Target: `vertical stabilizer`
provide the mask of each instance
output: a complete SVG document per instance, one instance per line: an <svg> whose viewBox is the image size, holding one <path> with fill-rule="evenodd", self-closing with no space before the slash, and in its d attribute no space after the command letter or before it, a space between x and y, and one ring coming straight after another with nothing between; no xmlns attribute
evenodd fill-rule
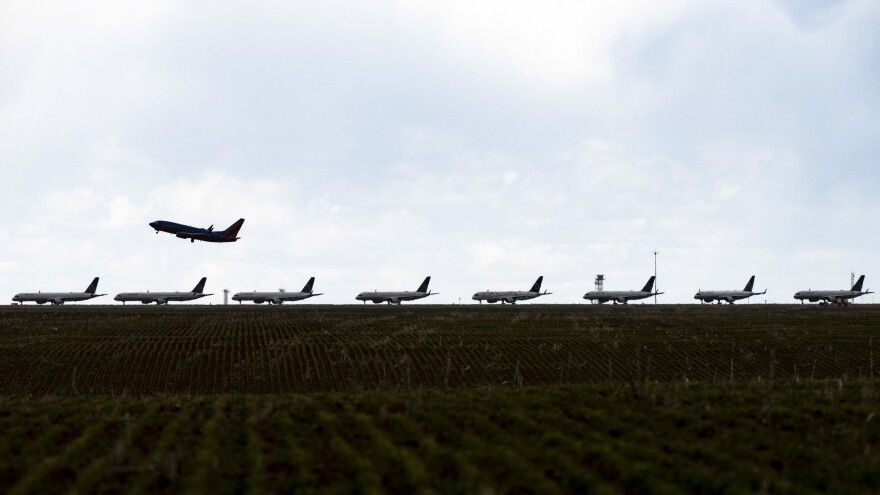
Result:
<svg viewBox="0 0 880 495"><path fill-rule="evenodd" d="M865 277L865 275L861 275L851 290L854 292L861 292L862 290Z"/></svg>
<svg viewBox="0 0 880 495"><path fill-rule="evenodd" d="M97 288L99 280L99 277L95 277L91 283L87 288L84 292L90 294L94 294L97 292Z"/></svg>
<svg viewBox="0 0 880 495"><path fill-rule="evenodd" d="M315 279L315 277L311 277L303 288L301 292L311 294L313 291L313 287Z"/></svg>
<svg viewBox="0 0 880 495"><path fill-rule="evenodd" d="M641 292L652 292L653 284L654 286L655 276L651 276L643 288Z"/></svg>
<svg viewBox="0 0 880 495"><path fill-rule="evenodd" d="M751 277L743 290L745 292L752 292L755 280L755 275L751 276Z"/></svg>
<svg viewBox="0 0 880 495"><path fill-rule="evenodd" d="M538 293L540 291L543 279L543 276L539 276L538 278L530 290L530 292Z"/></svg>
<svg viewBox="0 0 880 495"><path fill-rule="evenodd" d="M427 293L428 289L428 286L430 282L431 277L429 275L422 283L419 287L416 292L425 293Z"/></svg>
<svg viewBox="0 0 880 495"><path fill-rule="evenodd" d="M237 221L229 227L223 232L223 238L227 239L231 239L235 238L238 234L245 220L242 218Z"/></svg>
<svg viewBox="0 0 880 495"><path fill-rule="evenodd" d="M206 281L206 277L202 277L201 279L191 292L198 294L204 293L203 292Z"/></svg>

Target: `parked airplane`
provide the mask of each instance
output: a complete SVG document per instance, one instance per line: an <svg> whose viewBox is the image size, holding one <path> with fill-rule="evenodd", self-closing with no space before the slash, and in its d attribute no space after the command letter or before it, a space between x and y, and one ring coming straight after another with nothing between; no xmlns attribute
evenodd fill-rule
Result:
<svg viewBox="0 0 880 495"><path fill-rule="evenodd" d="M257 304L261 304L265 302L273 304L279 305L286 301L296 301L305 299L316 296L323 295L313 293L313 285L316 277L311 277L300 292L288 292L281 290L277 292L240 292L233 295L232 300L241 302L244 301L252 301Z"/></svg>
<svg viewBox="0 0 880 495"><path fill-rule="evenodd" d="M123 302L134 301L138 301L144 304L156 303L157 305L166 304L171 301L189 301L212 295L203 293L206 280L204 276L190 292L155 292L121 293L115 296L114 300Z"/></svg>
<svg viewBox="0 0 880 495"><path fill-rule="evenodd" d="M626 304L631 300L635 300L647 298L656 295L664 294L661 292L653 292L652 289L655 281L655 277L651 276L646 284L641 291L592 291L585 294L582 298L592 301L597 301L601 304L610 301L616 303Z"/></svg>
<svg viewBox="0 0 880 495"><path fill-rule="evenodd" d="M473 295L471 299L479 301L481 305L484 300L491 304L497 302L513 304L517 301L533 299L541 296L553 294L546 291L540 292L543 276L540 275L529 291L492 291L488 290L483 292L478 292Z"/></svg>
<svg viewBox="0 0 880 495"><path fill-rule="evenodd" d="M399 304L403 301L409 301L419 299L437 294L428 291L428 286L431 278L429 275L415 292L404 291L402 292L380 292L376 291L370 292L363 292L357 295L356 299L364 302L371 301L376 304L386 302L389 304Z"/></svg>
<svg viewBox="0 0 880 495"><path fill-rule="evenodd" d="M95 277L91 283L84 292L50 293L18 293L11 299L22 304L27 301L33 302L40 304L50 303L54 305L62 305L66 302L81 301L90 299L106 295L107 294L96 294L99 277Z"/></svg>
<svg viewBox="0 0 880 495"><path fill-rule="evenodd" d="M720 304L724 301L730 304L734 304L734 301L748 298L754 295L759 295L766 294L767 291L761 292L753 292L755 278L754 274L749 280L744 289L740 291L735 290L725 291L698 291L693 298L701 300L701 303L705 302L709 303L716 301Z"/></svg>
<svg viewBox="0 0 880 495"><path fill-rule="evenodd" d="M173 234L178 238L189 239L193 242L197 240L208 242L234 242L241 238L236 237L244 222L244 219L240 219L223 231L215 232L212 224L208 229L204 229L162 220L151 222L149 225L156 230L157 235L161 231Z"/></svg>
<svg viewBox="0 0 880 495"><path fill-rule="evenodd" d="M870 291L862 291L865 275L861 275L858 280L850 290L838 290L800 291L795 294L794 298L800 300L803 304L805 300L812 302L819 302L823 305L830 304L847 305L849 299L853 299L860 296L873 293Z"/></svg>

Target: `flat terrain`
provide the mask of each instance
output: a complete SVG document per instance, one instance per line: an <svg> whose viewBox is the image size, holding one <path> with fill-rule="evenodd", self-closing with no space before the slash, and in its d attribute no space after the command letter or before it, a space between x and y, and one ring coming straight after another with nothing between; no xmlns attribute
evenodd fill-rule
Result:
<svg viewBox="0 0 880 495"><path fill-rule="evenodd" d="M0 308L0 493L117 492L240 493L244 492L541 493L876 493L880 488L879 380L874 378L874 342L880 333L880 307L757 306L448 306L169 306L65 306Z"/></svg>
<svg viewBox="0 0 880 495"><path fill-rule="evenodd" d="M0 310L0 395L96 395L282 393L416 389L644 381L701 381L716 382L775 378L822 379L874 378L873 344L880 336L880 308L872 306L830 307L804 306L588 306L521 305L517 307L459 306L273 306L244 306L121 306L9 307Z"/></svg>

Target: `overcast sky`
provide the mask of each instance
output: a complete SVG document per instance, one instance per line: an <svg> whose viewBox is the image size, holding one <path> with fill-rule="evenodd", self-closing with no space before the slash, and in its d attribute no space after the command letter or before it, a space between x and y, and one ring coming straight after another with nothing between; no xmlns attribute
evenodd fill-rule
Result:
<svg viewBox="0 0 880 495"><path fill-rule="evenodd" d="M469 302L475 290L527 290L538 275L545 275L546 303L581 302L598 272L607 275L606 289L639 289L653 272L653 252L657 249L661 302L688 303L698 289L740 289L753 273L768 302L790 302L796 289L847 288L851 271L867 274L867 287L880 289L880 55L880 1L655 1L229 2L44 2L0 1L0 296L8 302L16 291L82 291L94 276L101 276L102 304L120 291L190 290L202 275L216 305L230 291L298 289L313 275L323 303L352 303L361 290L414 290L426 275L433 275L431 303ZM240 217L247 219L236 244L192 243L152 231L147 223L159 219L222 229Z"/></svg>

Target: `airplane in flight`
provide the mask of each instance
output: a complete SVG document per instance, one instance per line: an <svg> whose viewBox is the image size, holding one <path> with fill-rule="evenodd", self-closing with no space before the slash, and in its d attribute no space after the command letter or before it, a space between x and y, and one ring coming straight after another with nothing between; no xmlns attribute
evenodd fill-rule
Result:
<svg viewBox="0 0 880 495"><path fill-rule="evenodd" d="M221 243L237 241L241 237L236 237L244 222L243 218L237 221L223 231L214 231L213 224L207 229L199 228L162 220L153 221L149 225L156 230L157 235L160 231L174 234L177 238L188 239L192 242L196 240Z"/></svg>
<svg viewBox="0 0 880 495"><path fill-rule="evenodd" d="M803 304L805 300L812 302L820 302L821 305L835 304L840 305L845 305L849 304L848 300L864 295L874 293L870 291L862 291L865 275L861 275L857 281L850 290L820 290L816 291L810 290L797 292L794 296L795 299L800 300Z"/></svg>
<svg viewBox="0 0 880 495"><path fill-rule="evenodd" d="M126 302L137 301L145 304L156 303L157 305L166 304L171 301L189 301L212 295L203 293L204 288L206 281L206 277L202 277L196 286L189 292L149 292L121 293L115 296L114 300L123 302L123 306Z"/></svg>
<svg viewBox="0 0 880 495"><path fill-rule="evenodd" d="M99 277L95 277L91 283L84 292L48 293L18 293L11 299L22 304L27 301L36 303L41 305L47 303L54 305L62 305L66 302L81 301L90 299L106 295L107 294L96 294Z"/></svg>
<svg viewBox="0 0 880 495"><path fill-rule="evenodd" d="M724 301L732 305L737 300L746 299L754 295L761 295L766 294L766 290L762 292L753 292L755 278L754 274L749 280L744 289L740 291L736 290L720 291L698 291L693 298L698 299L703 303L711 303L716 300L719 305Z"/></svg>
<svg viewBox="0 0 880 495"><path fill-rule="evenodd" d="M257 304L267 303L279 305L286 301L297 301L321 295L320 293L313 293L313 285L316 277L311 277L300 292L287 292L283 290L276 292L240 292L233 295L232 299L241 303L243 301L252 301Z"/></svg>
<svg viewBox="0 0 880 495"><path fill-rule="evenodd" d="M642 299L662 294L662 292L652 292L655 279L652 275L641 291L592 291L585 294L582 298L592 301L597 301L601 304L612 300L614 304L627 304L629 301Z"/></svg>
<svg viewBox="0 0 880 495"><path fill-rule="evenodd" d="M364 302L371 301L376 304L386 302L389 304L395 304L399 305L402 301L408 301L415 300L438 294L428 291L428 286L431 278L429 275L422 283L415 292L404 291L400 292L381 292L377 291L369 292L363 292L357 295L356 299Z"/></svg>
<svg viewBox="0 0 880 495"><path fill-rule="evenodd" d="M473 295L472 299L478 301L481 305L484 300L491 304L497 302L515 304L517 301L533 299L541 296L553 294L545 290L542 294L540 291L543 279L540 275L529 291L492 291L488 290L483 292L478 292Z"/></svg>

